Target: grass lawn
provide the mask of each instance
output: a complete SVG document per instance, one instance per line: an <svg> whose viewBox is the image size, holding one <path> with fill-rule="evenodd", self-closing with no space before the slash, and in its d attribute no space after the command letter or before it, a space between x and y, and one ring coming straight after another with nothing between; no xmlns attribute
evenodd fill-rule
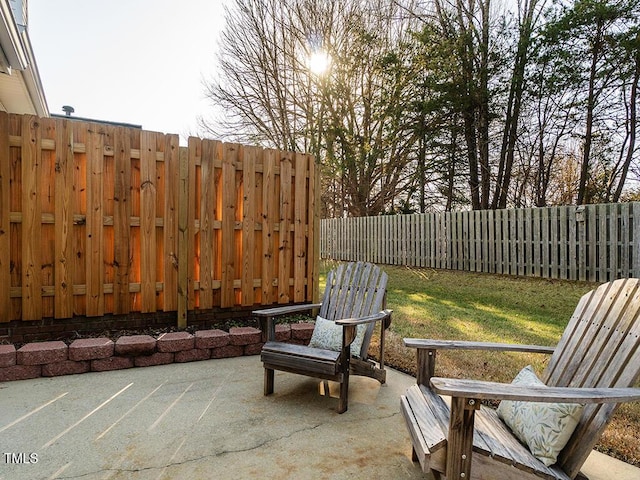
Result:
<svg viewBox="0 0 640 480"><path fill-rule="evenodd" d="M552 346L557 343L581 296L598 285L592 283L551 280L440 270L382 266L389 276L387 291L387 307L393 310L393 319L387 339L386 363L414 375L416 367L415 351L404 347L401 339L405 337L485 341L547 345ZM538 354L480 352L440 352L435 375L510 382L522 367L531 364L540 375L549 357ZM640 403L622 405L602 437L598 449L632 464L640 466L640 447L637 441L640 436ZM335 266L334 262L324 261L321 266L323 274ZM374 343L371 353L378 349Z"/></svg>

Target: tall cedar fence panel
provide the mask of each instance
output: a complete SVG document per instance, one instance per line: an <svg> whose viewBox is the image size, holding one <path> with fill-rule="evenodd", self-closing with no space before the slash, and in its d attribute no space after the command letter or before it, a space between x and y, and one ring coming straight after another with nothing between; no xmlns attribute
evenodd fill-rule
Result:
<svg viewBox="0 0 640 480"><path fill-rule="evenodd" d="M185 327L188 310L314 301L317 294L317 178L313 156L191 138L187 147L179 147L178 136L95 123L0 113L0 322L140 312L177 311L179 325Z"/></svg>
<svg viewBox="0 0 640 480"><path fill-rule="evenodd" d="M350 261L360 260L386 264L492 273L598 282L627 277L640 276L640 202L627 203L483 211L452 212L355 218L323 219L320 225L320 254L322 258Z"/></svg>

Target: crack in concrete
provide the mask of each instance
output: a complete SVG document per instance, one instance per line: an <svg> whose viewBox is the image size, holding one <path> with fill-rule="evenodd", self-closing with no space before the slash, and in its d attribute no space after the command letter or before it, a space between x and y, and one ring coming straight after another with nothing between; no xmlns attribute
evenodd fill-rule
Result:
<svg viewBox="0 0 640 480"><path fill-rule="evenodd" d="M336 419L326 422L318 423L307 427L292 431L276 437L270 438L245 448L229 449L211 453L209 454L183 460L179 462L171 462L164 465L135 468L107 468L78 475L58 477L58 478L68 480L80 479L94 475L109 473L117 474L126 473L136 473L148 471L161 470L209 459L219 458L231 454L251 452L282 440L291 438L301 433L312 431L326 425L335 425L336 423L349 424L355 424L367 422L374 419L379 420L384 420L391 419L401 414L398 412L390 412L390 414L382 417L378 415L371 417L356 419L346 419L342 418Z"/></svg>
<svg viewBox="0 0 640 480"><path fill-rule="evenodd" d="M107 468L72 476L60 476L59 479L64 480L68 480L81 479L90 476L113 472L114 474L127 473L136 473L148 471L168 469L172 467L184 465L205 460L209 458L213 459L232 454L249 452L260 448L266 445L285 439L290 438L302 432L315 430L326 423L321 423L293 431L278 437L267 439L254 445L243 448L225 450L184 460L179 462L172 462L165 465L134 468Z"/></svg>

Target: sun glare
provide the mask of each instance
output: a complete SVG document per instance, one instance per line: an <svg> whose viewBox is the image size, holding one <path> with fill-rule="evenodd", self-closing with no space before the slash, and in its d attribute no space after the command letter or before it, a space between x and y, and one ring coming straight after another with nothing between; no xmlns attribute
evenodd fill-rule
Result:
<svg viewBox="0 0 640 480"><path fill-rule="evenodd" d="M308 62L308 66L310 71L316 75L320 75L327 71L331 63L331 58L326 52L322 51L316 51L309 56Z"/></svg>

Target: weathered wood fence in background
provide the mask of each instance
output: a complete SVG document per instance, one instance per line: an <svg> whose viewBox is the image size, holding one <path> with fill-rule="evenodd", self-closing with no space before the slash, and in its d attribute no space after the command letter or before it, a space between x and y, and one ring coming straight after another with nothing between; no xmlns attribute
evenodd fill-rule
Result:
<svg viewBox="0 0 640 480"><path fill-rule="evenodd" d="M363 260L392 265L402 265L492 273L601 282L624 277L640 276L640 203L630 203L556 207L510 210L454 212L356 218L324 219L320 225L320 257L340 260Z"/></svg>
<svg viewBox="0 0 640 480"><path fill-rule="evenodd" d="M177 311L179 325L186 326L187 310L311 301L317 290L317 175L313 156L191 138L187 147L179 147L178 136L102 124L60 119L45 119L0 113L0 322L140 312Z"/></svg>

